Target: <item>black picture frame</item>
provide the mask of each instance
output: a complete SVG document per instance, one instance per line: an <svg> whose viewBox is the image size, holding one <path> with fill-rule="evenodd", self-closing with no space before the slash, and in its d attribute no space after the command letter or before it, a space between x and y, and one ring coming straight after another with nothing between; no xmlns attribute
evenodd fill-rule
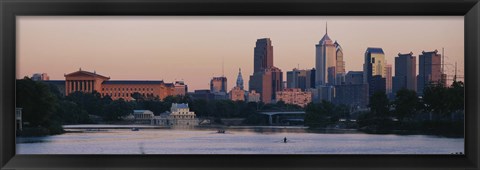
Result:
<svg viewBox="0 0 480 170"><path fill-rule="evenodd" d="M0 169L125 169L358 169L479 169L480 158L479 135L480 124L479 117L479 94L478 90L480 38L480 5L478 0L298 0L146 0L4 0L0 0L0 34L1 40L0 49L1 53L0 62L0 165ZM379 15L394 16L403 15L442 16L453 15L465 17L465 84L466 92L465 107L465 155L15 155L15 96L16 16L22 15L57 16L64 15L68 16L81 15L93 16L114 15L217 15L221 16L288 15L302 16L311 15L357 15L368 16Z"/></svg>

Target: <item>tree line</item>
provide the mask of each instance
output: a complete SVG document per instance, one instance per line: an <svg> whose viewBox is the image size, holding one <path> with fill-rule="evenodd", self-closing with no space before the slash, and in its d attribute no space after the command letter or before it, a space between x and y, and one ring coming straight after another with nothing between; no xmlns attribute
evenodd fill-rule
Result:
<svg viewBox="0 0 480 170"><path fill-rule="evenodd" d="M325 128L334 125L338 125L338 120L343 119L348 120L355 116L357 128L368 132L383 133L387 133L395 131L400 132L423 132L452 135L463 135L464 113L464 83L460 81L454 81L448 88L439 83L429 85L425 88L421 97L413 90L403 89L399 90L392 101L389 100L384 92L378 92L373 94L370 98L368 106L369 110L353 114L352 109L344 105L336 105L327 101L323 101L319 103L310 103L306 108L306 112L305 125L316 128Z"/></svg>
<svg viewBox="0 0 480 170"><path fill-rule="evenodd" d="M157 96L144 96L138 93L132 94L133 101L126 101L122 99L114 100L109 96L102 96L97 92L89 93L75 92L64 97L55 84L46 83L41 81L34 81L27 77L23 79L17 80L16 99L17 107L23 108L23 121L27 122L24 126L24 132L18 133L21 135L49 135L63 133L62 125L71 124L114 123L121 121L123 117L133 113L133 110L150 110L156 115L169 111L172 103L188 103L191 111L194 111L197 117L211 119L215 123L221 123L221 118L245 118L244 124L253 125L262 125L266 124L268 120L266 116L257 114L258 110L297 110L301 109L299 106L287 104L283 102L279 102L275 104L268 104L251 102L224 100L212 100L194 99L187 95L183 96L168 96L162 100Z"/></svg>

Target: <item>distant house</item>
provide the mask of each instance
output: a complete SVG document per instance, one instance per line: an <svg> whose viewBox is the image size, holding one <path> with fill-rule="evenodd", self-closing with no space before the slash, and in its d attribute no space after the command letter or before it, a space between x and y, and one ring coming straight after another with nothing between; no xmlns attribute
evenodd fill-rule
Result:
<svg viewBox="0 0 480 170"><path fill-rule="evenodd" d="M128 116L124 117L124 120L132 120L136 123L134 124L150 124L151 121L154 117L154 113L152 111L148 110L134 110L132 114Z"/></svg>
<svg viewBox="0 0 480 170"><path fill-rule="evenodd" d="M196 117L195 113L190 111L189 108L188 104L182 103L172 103L171 110L154 117L151 122L152 125L168 126L175 127L187 127L185 128L192 127L198 124L198 120Z"/></svg>

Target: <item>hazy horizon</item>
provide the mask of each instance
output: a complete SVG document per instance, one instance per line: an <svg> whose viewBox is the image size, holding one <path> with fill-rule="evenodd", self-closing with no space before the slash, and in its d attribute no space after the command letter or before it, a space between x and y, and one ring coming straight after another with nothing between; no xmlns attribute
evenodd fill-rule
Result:
<svg viewBox="0 0 480 170"><path fill-rule="evenodd" d="M29 77L34 73L47 73L51 80L65 80L64 75L76 71L80 68L106 76L110 76L112 80L163 80L168 83L183 79L191 91L198 89L208 89L210 80L214 76L226 76L228 80L228 90L234 88L239 68L241 68L245 86L248 90L248 80L253 71L253 56L256 39L267 37L271 39L274 51L274 65L282 70L286 82L286 72L298 67L302 69L312 69L315 64L315 46L325 33L325 25L328 21L328 34L331 39L338 42L343 48L346 71L362 71L364 53L367 47L379 47L383 48L387 62L393 65L392 74L394 74L394 58L399 53L413 52L417 59L422 50L429 51L438 50L440 54L445 47L445 68L447 74L453 75L455 61L458 65L457 74L463 76L464 62L464 16L404 16L400 17L302 16L263 16L259 17L247 16L238 17L230 16L63 16L18 16L17 21L17 78Z"/></svg>

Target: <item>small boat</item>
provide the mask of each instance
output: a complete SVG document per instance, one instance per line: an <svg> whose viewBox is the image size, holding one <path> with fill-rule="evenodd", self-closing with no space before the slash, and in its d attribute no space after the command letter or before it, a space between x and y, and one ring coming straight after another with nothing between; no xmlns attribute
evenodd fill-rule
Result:
<svg viewBox="0 0 480 170"><path fill-rule="evenodd" d="M139 131L139 128L135 128L135 127L130 130L134 131Z"/></svg>
<svg viewBox="0 0 480 170"><path fill-rule="evenodd" d="M225 133L225 130L218 130L217 133Z"/></svg>

